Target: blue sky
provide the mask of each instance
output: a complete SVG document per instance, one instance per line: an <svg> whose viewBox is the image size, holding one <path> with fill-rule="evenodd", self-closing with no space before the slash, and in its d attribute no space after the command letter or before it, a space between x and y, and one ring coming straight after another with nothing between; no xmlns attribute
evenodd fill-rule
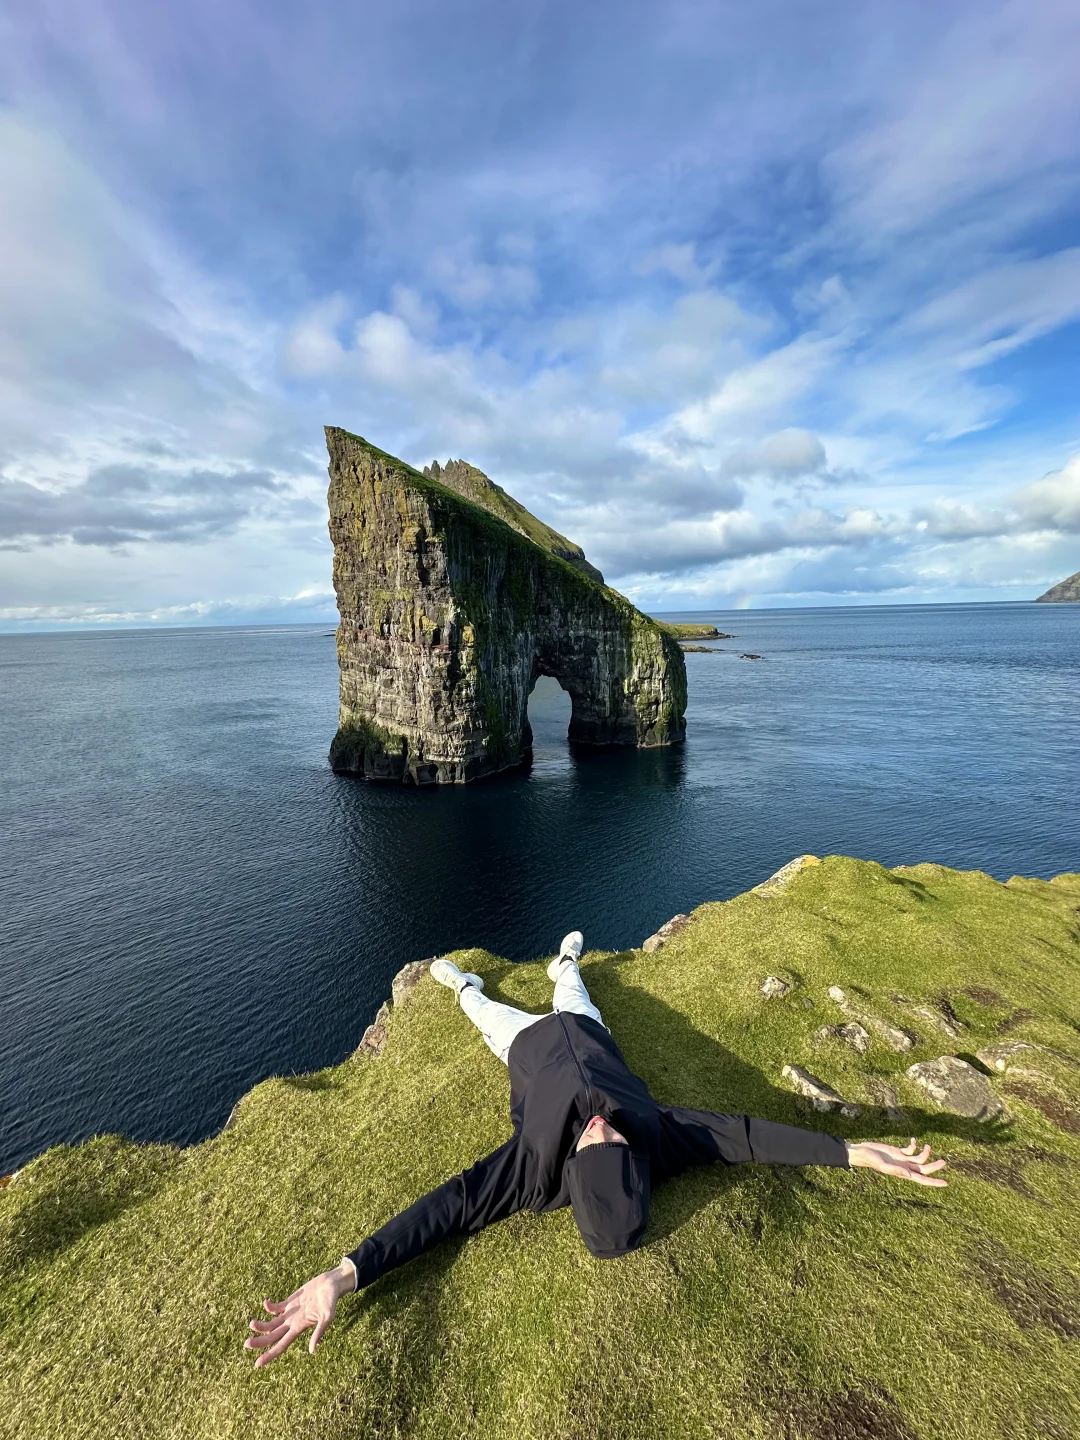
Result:
<svg viewBox="0 0 1080 1440"><path fill-rule="evenodd" d="M578 542L616 585L647 608L1029 599L1080 564L1080 9L1056 1L692 3L396 0L365 5L43 0L0 22L0 625L221 622L332 617L322 424L342 424L413 463L468 458Z"/></svg>

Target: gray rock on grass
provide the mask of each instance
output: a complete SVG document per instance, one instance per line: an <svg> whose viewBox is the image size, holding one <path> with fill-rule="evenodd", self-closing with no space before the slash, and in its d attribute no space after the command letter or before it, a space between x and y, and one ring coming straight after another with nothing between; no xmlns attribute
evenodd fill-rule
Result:
<svg viewBox="0 0 1080 1440"><path fill-rule="evenodd" d="M836 1033L838 1038L860 1054L865 1054L869 1049L871 1041L870 1033L857 1020L836 1028Z"/></svg>
<svg viewBox="0 0 1080 1440"><path fill-rule="evenodd" d="M791 1082L799 1094L808 1099L815 1110L825 1112L837 1112L850 1118L860 1115L860 1107L847 1100L825 1083L801 1067L793 1064L785 1064L782 1069L782 1076Z"/></svg>
<svg viewBox="0 0 1080 1440"><path fill-rule="evenodd" d="M896 1091L886 1082L878 1077L868 1077L866 1082L868 1094L875 1105L884 1109L889 1122L899 1127L906 1127L906 1115L900 1107Z"/></svg>
<svg viewBox="0 0 1080 1440"><path fill-rule="evenodd" d="M778 977L769 975L761 986L761 992L766 999L781 998L789 993L792 987L789 983Z"/></svg>
<svg viewBox="0 0 1080 1440"><path fill-rule="evenodd" d="M1000 1043L986 1047L976 1052L978 1060L992 1070L1003 1074L1013 1067L1012 1063L1016 1057L1024 1052L1033 1052L1024 1059L1033 1058L1034 1053L1044 1051L1045 1047L1022 1041Z"/></svg>
<svg viewBox="0 0 1080 1440"><path fill-rule="evenodd" d="M823 1026L814 1033L814 1042L819 1043L832 1039L845 1043L860 1054L866 1054L870 1047L871 1038L867 1030L858 1021L839 1026Z"/></svg>
<svg viewBox="0 0 1080 1440"><path fill-rule="evenodd" d="M842 1009L863 1026L868 1026L893 1050L898 1053L905 1053L913 1048L917 1042L917 1037L907 1031L891 1025L878 1017L854 1010L845 991L840 986L829 986L829 997Z"/></svg>
<svg viewBox="0 0 1080 1440"><path fill-rule="evenodd" d="M906 1070L907 1076L929 1094L939 1107L955 1115L985 1122L999 1118L1004 1112L1004 1105L992 1088L987 1078L972 1066L958 1057L947 1055L934 1060L916 1063Z"/></svg>
<svg viewBox="0 0 1080 1440"><path fill-rule="evenodd" d="M682 931L689 923L691 917L687 914L680 913L661 926L658 931L643 942L641 948L644 953L655 953L670 939Z"/></svg>
<svg viewBox="0 0 1080 1440"><path fill-rule="evenodd" d="M1010 1041L991 1045L977 1052L977 1058L990 1069L1003 1073L1011 1072L1020 1074L1020 1067L1013 1062L1022 1055L1025 1061L1032 1059L1037 1055L1045 1055L1071 1066L1080 1068L1080 1062L1074 1057L1059 1050L1035 1042L1023 1041Z"/></svg>
<svg viewBox="0 0 1080 1440"><path fill-rule="evenodd" d="M949 1038L956 1039L959 1035L959 1029L941 1012L928 1006L914 1005L911 1011L924 1019Z"/></svg>

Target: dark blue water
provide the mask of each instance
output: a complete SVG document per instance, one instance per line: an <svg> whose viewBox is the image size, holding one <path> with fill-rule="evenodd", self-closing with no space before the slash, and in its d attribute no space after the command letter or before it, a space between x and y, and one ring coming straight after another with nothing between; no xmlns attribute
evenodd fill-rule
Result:
<svg viewBox="0 0 1080 1440"><path fill-rule="evenodd" d="M309 1070L340 1060L354 1047L402 963L471 943L520 959L552 951L566 929L581 927L593 947L637 944L675 912L747 889L801 851L850 853L891 864L924 860L1045 877L1080 866L1080 607L1027 605L702 613L738 637L713 655L689 654L688 744L667 751L571 753L564 739L569 703L551 680L533 695L536 759L531 772L462 789L415 791L334 777L324 759L336 722L336 663L330 627L0 636L0 1174L54 1142L119 1129L139 1138L190 1142L218 1129L238 1096L266 1075Z"/></svg>

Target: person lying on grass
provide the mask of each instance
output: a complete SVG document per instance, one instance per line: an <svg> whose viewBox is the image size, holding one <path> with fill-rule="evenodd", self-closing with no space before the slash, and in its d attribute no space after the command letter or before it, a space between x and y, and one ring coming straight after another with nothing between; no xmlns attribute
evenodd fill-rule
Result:
<svg viewBox="0 0 1080 1440"><path fill-rule="evenodd" d="M245 1347L260 1350L256 1367L278 1358L302 1333L314 1327L308 1348L312 1353L334 1316L338 1298L366 1286L456 1232L471 1234L524 1208L545 1213L570 1204L584 1245L598 1259L614 1259L639 1247L647 1227L651 1186L697 1164L716 1162L863 1167L926 1186L944 1186L942 1159L931 1161L929 1145L919 1151L914 1138L906 1148L875 1142L849 1143L826 1134L765 1120L657 1105L643 1081L630 1071L583 984L577 963L584 943L580 932L570 932L547 971L554 983L553 1012L539 1017L493 1001L483 994L483 980L440 958L430 965L432 978L456 991L462 1009L510 1072L513 1137L488 1157L434 1190L378 1230L333 1269L311 1278L282 1302L263 1301L270 1320L252 1320Z"/></svg>

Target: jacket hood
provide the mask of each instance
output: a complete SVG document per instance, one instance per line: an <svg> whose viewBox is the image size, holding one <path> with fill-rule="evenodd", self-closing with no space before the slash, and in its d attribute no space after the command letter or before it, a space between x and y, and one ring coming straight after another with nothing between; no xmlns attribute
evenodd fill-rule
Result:
<svg viewBox="0 0 1080 1440"><path fill-rule="evenodd" d="M634 1153L628 1144L617 1142L603 1142L588 1146L569 1157L566 1164L566 1175L574 1217L586 1247L597 1258L617 1258L640 1246L648 1221L650 1195L650 1169L648 1157Z"/></svg>

